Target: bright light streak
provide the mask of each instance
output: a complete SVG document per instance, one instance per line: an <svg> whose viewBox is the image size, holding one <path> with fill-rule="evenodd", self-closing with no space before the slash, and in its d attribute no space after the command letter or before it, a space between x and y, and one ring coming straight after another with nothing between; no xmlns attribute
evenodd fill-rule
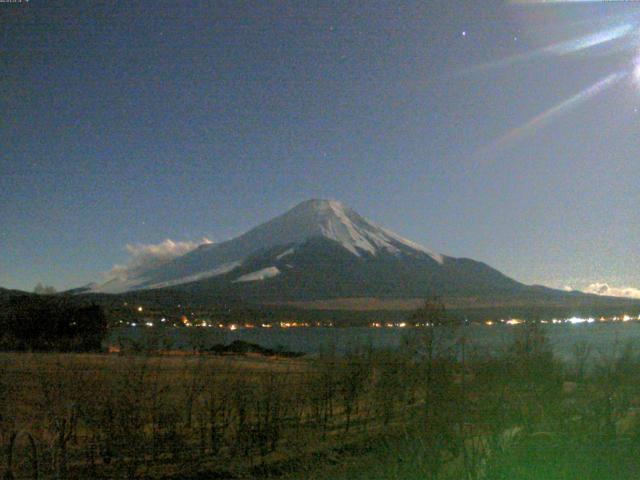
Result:
<svg viewBox="0 0 640 480"><path fill-rule="evenodd" d="M549 123L555 118L575 108L620 81L629 74L625 70L611 74L559 104L541 113L526 123L512 130L492 144L491 150L505 148L518 142L537 130L543 127Z"/></svg>
<svg viewBox="0 0 640 480"><path fill-rule="evenodd" d="M553 45L544 49L547 52L559 55L564 55L577 52L586 49L594 47L623 37L634 31L635 26L631 24L626 24L620 26L605 30L577 39Z"/></svg>
<svg viewBox="0 0 640 480"><path fill-rule="evenodd" d="M581 37L554 44L527 52L510 56L503 59L474 66L464 70L462 73L467 74L479 71L496 68L503 68L518 63L544 58L550 56L563 56L580 52L624 37L632 33L635 29L637 25L630 23L625 24L606 29Z"/></svg>
<svg viewBox="0 0 640 480"><path fill-rule="evenodd" d="M634 60L633 78L636 85L636 86L640 88L640 51Z"/></svg>

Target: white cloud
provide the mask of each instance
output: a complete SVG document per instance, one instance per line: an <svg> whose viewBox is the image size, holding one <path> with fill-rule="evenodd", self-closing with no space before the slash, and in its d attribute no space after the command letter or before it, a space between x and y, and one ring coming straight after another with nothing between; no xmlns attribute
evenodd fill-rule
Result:
<svg viewBox="0 0 640 480"><path fill-rule="evenodd" d="M592 294L617 297L636 298L640 298L640 289L632 287L614 287L604 283L597 282L589 285L586 288L582 289L583 292Z"/></svg>
<svg viewBox="0 0 640 480"><path fill-rule="evenodd" d="M104 274L107 280L115 279L126 280L130 278L134 278L177 257L185 254L204 244L209 244L214 242L204 237L200 242L186 241L175 241L167 239L160 243L156 244L130 244L126 245L126 250L130 253L131 257L125 264L115 266Z"/></svg>

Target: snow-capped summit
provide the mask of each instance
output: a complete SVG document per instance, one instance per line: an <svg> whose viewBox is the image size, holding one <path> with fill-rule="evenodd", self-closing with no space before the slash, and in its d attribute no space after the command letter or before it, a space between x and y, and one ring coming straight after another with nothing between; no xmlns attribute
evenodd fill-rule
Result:
<svg viewBox="0 0 640 480"><path fill-rule="evenodd" d="M378 226L367 220L354 211L336 200L312 199L299 204L284 214L256 228L239 238L252 238L258 240L263 248L281 245L300 243L315 237L323 237L336 242L355 255L359 256L364 253L374 255L382 249L396 254L402 249L409 249L428 254L435 260L442 264L442 256L432 252L417 244Z"/></svg>

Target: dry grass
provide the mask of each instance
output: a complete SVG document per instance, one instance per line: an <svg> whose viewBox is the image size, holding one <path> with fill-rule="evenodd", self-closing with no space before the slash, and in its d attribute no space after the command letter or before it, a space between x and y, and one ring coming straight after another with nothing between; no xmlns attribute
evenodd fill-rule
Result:
<svg viewBox="0 0 640 480"><path fill-rule="evenodd" d="M356 409L365 385L360 382L351 388L349 395L343 394L346 378L340 378L334 360L308 360L251 355L235 356L131 356L88 354L29 354L1 353L0 357L2 397L0 401L0 440L4 445L15 432L27 432L38 441L41 478L86 478L98 475L170 477L171 473L207 469L214 471L246 472L268 463L285 464L312 451L341 443L345 438L345 431L364 421L363 412ZM28 479L32 474L23 441L13 456L23 461L12 468ZM0 457L0 470L8 465L8 459ZM350 425L345 426L347 409Z"/></svg>
<svg viewBox="0 0 640 480"><path fill-rule="evenodd" d="M575 363L562 365L553 356L541 330L526 328L504 352L457 361L451 353L429 354L441 350L430 348L429 337L412 339L402 351L307 359L283 359L254 356L143 356L52 354L0 354L0 452L5 452L16 432L28 432L36 443L40 479L122 478L169 479L251 478L384 479L424 478L457 479L506 478L539 479L640 479L640 355L630 348L587 368L584 363L584 349L576 349ZM12 473L19 479L33 479L29 437L23 434L15 443ZM10 466L7 455L0 453L0 474Z"/></svg>

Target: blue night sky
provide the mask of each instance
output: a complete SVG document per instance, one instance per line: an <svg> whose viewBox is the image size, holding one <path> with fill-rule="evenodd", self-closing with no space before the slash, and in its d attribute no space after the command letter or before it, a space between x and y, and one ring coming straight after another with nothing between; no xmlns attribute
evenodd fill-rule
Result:
<svg viewBox="0 0 640 480"><path fill-rule="evenodd" d="M47 2L0 3L3 66L0 90L0 286L31 290L38 281L65 289L101 279L101 273L130 259L125 245L154 245L169 239L177 241L227 240L309 198L336 198L375 222L439 252L481 260L523 282L582 288L600 281L616 287L640 287L640 134L640 67L636 66L640 45L640 5L629 2L500 2L482 1L350 2Z"/></svg>

